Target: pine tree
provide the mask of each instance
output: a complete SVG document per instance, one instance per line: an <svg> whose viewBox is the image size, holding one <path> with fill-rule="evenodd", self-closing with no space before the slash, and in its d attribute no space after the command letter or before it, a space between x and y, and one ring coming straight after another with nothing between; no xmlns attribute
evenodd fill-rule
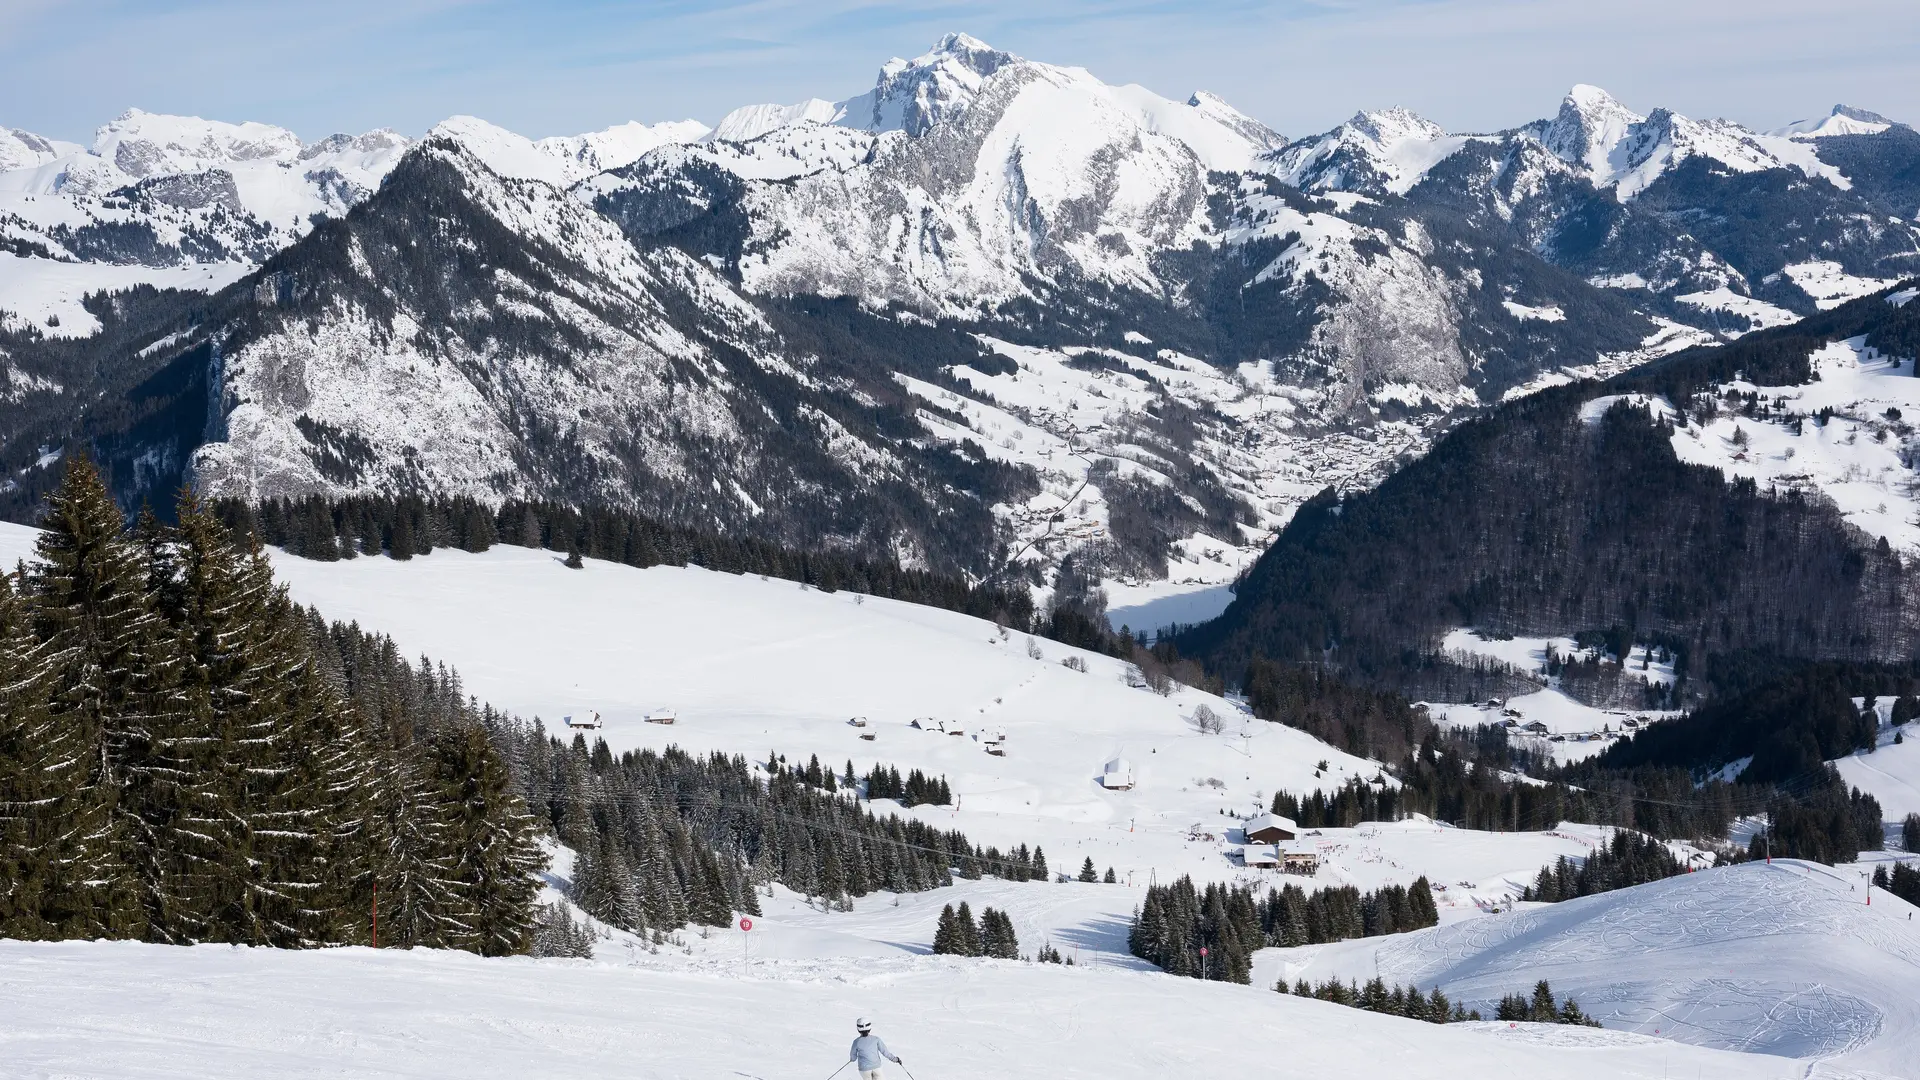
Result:
<svg viewBox="0 0 1920 1080"><path fill-rule="evenodd" d="M336 848L337 828L364 781L365 760L348 753L360 740L345 703L317 672L300 616L277 585L261 549L240 549L216 518L187 494L179 502L177 611L189 724L154 723L149 753L202 779L174 800L177 822L153 821L149 828L171 827L154 841L183 854L202 846L205 888L186 898L195 938L281 946L331 942L346 921L352 859ZM157 717L182 716L181 710L162 710Z"/></svg>
<svg viewBox="0 0 1920 1080"><path fill-rule="evenodd" d="M1103 883L1109 884L1113 884L1117 883L1117 878L1114 870L1110 865L1106 870L1102 879Z"/></svg>
<svg viewBox="0 0 1920 1080"><path fill-rule="evenodd" d="M954 926L960 954L968 956L982 956L982 941L979 927L966 901L962 901L955 913Z"/></svg>
<svg viewBox="0 0 1920 1080"><path fill-rule="evenodd" d="M56 721L49 707L54 676L45 645L35 640L28 624L28 602L15 593L10 576L0 575L0 938L51 939L88 936L100 928L95 907L101 900L94 882L111 881L117 872L108 841L112 822L111 790L86 783L93 749L75 725Z"/></svg>
<svg viewBox="0 0 1920 1080"><path fill-rule="evenodd" d="M534 901L539 890L536 875L548 862L538 844L534 823L510 788L506 766L479 727L469 726L442 737L437 758L446 781L450 815L448 839L459 856L455 873L466 889L471 942L467 947L486 955L507 955L527 951L534 931Z"/></svg>
<svg viewBox="0 0 1920 1080"><path fill-rule="evenodd" d="M956 913L953 905L949 903L944 906L937 923L935 936L932 945L932 952L937 955L964 955L964 947L958 932Z"/></svg>
<svg viewBox="0 0 1920 1080"><path fill-rule="evenodd" d="M158 870L135 848L143 836L140 796L126 789L146 782L155 672L170 672L175 658L164 653L171 641L164 622L151 610L138 551L124 536L124 521L90 462L83 455L70 458L61 486L50 494L27 585L34 597L35 630L52 668L51 722L66 726L88 749L82 790L95 789L84 801L109 806L108 819L88 830L89 859L102 875L84 886L89 937L137 936L145 932L145 913Z"/></svg>
<svg viewBox="0 0 1920 1080"><path fill-rule="evenodd" d="M1082 882L1098 882L1098 875L1093 861L1089 855L1084 861L1077 879Z"/></svg>

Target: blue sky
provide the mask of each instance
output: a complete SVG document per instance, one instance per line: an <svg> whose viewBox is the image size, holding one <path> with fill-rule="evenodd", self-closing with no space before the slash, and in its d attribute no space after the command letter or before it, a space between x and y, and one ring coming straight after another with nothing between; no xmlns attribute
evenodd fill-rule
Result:
<svg viewBox="0 0 1920 1080"><path fill-rule="evenodd" d="M1291 136L1323 130L1359 109L1404 104L1453 130L1488 130L1551 114L1569 84L1595 82L1643 113L1657 106L1769 128L1847 102L1920 123L1920 23L1911 0L1201 0L993 0L983 3L878 3L849 0L613 3L602 0L306 0L0 0L0 123L78 142L126 107L282 124L306 138L389 126L414 135L452 113L473 113L534 137L590 130L625 121L697 118L710 123L737 104L849 96L868 87L887 57L917 55L944 32L960 29L1028 58L1087 67L1110 83L1138 82L1172 98L1206 88Z"/></svg>

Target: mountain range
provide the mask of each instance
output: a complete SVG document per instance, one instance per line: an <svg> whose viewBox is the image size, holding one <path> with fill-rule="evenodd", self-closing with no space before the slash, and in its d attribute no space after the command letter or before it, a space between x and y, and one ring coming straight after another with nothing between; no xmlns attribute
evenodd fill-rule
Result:
<svg viewBox="0 0 1920 1080"><path fill-rule="evenodd" d="M617 507L807 546L848 547L918 565L1044 581L1071 554L1113 579L1230 580L1314 492L1374 485L1456 422L1504 399L1810 315L1920 273L1920 135L1854 107L1764 133L1657 109L1643 117L1593 87L1575 86L1553 116L1489 134L1450 134L1404 109L1362 113L1325 134L1289 140L1205 92L1178 101L949 35L921 57L884 64L872 89L847 99L742 107L717 123L630 124L576 137L531 140L470 117L451 118L415 141L387 130L305 144L284 129L128 112L86 148L0 128L0 463L9 471L0 511L29 517L59 455L83 445L109 466L117 496L130 506L190 480L212 495L251 498L413 493L541 498Z"/></svg>

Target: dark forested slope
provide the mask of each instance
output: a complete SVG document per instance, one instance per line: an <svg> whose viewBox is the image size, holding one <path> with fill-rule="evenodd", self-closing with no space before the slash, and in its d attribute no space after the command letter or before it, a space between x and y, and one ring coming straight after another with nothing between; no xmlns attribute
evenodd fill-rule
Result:
<svg viewBox="0 0 1920 1080"><path fill-rule="evenodd" d="M1919 312L1870 296L1776 332L1756 334L1726 347L1691 350L1606 383L1568 386L1511 403L1451 431L1431 452L1372 491L1343 496L1327 490L1304 506L1238 588L1236 601L1220 619L1184 633L1177 645L1226 672L1240 672L1253 657L1327 662L1365 680L1400 685L1452 626L1531 634L1618 627L1698 656L1746 648L1793 656L1891 660L1910 656L1920 635L1911 567L1889 549L1852 527L1818 494L1774 493L1675 458L1671 423L1625 399L1606 407L1587 406L1595 398L1632 391L1662 395L1683 408L1694 393L1741 372L1762 383L1794 383L1809 378L1808 354L1825 341L1867 333L1870 341L1901 341Z"/></svg>

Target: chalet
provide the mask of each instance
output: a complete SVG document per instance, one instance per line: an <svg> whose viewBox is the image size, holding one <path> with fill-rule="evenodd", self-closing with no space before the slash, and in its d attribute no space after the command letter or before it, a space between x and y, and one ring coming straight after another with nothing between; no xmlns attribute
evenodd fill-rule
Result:
<svg viewBox="0 0 1920 1080"><path fill-rule="evenodd" d="M1282 869L1288 873L1311 875L1316 874L1319 867L1319 858L1317 848L1309 843L1297 841L1279 846L1278 853Z"/></svg>
<svg viewBox="0 0 1920 1080"><path fill-rule="evenodd" d="M1247 820L1244 826L1244 833L1248 843L1270 844L1295 840L1298 834L1298 828L1294 820L1272 813L1264 813Z"/></svg>
<svg viewBox="0 0 1920 1080"><path fill-rule="evenodd" d="M1105 764L1100 780L1103 787L1109 790L1130 790L1136 785L1134 766L1124 758L1115 758Z"/></svg>
<svg viewBox="0 0 1920 1080"><path fill-rule="evenodd" d="M647 723L666 725L674 725L678 716L674 710L666 708L658 708L648 712L644 718Z"/></svg>
<svg viewBox="0 0 1920 1080"><path fill-rule="evenodd" d="M982 744L987 753L994 756L1005 756L1006 751L1005 747L1007 736L1003 728L994 727L981 730L976 736Z"/></svg>
<svg viewBox="0 0 1920 1080"><path fill-rule="evenodd" d="M931 717L917 717L911 721L910 726L913 728L923 730L936 730L937 726L935 720Z"/></svg>
<svg viewBox="0 0 1920 1080"><path fill-rule="evenodd" d="M1250 868L1271 869L1280 867L1280 857L1275 849L1267 846L1246 846L1241 851L1243 865Z"/></svg>
<svg viewBox="0 0 1920 1080"><path fill-rule="evenodd" d="M1551 730L1544 722L1535 720L1524 725L1522 729L1530 734L1543 735L1550 734Z"/></svg>
<svg viewBox="0 0 1920 1080"><path fill-rule="evenodd" d="M860 732L858 737L862 740L867 741L875 741L877 737L877 733L873 731L869 730Z"/></svg>
<svg viewBox="0 0 1920 1080"><path fill-rule="evenodd" d="M597 711L585 710L564 716L563 721L566 727L572 729L599 729L604 726L600 715Z"/></svg>
<svg viewBox="0 0 1920 1080"><path fill-rule="evenodd" d="M856 716L849 719L848 725L857 728L864 728L868 726L868 719L863 716Z"/></svg>

